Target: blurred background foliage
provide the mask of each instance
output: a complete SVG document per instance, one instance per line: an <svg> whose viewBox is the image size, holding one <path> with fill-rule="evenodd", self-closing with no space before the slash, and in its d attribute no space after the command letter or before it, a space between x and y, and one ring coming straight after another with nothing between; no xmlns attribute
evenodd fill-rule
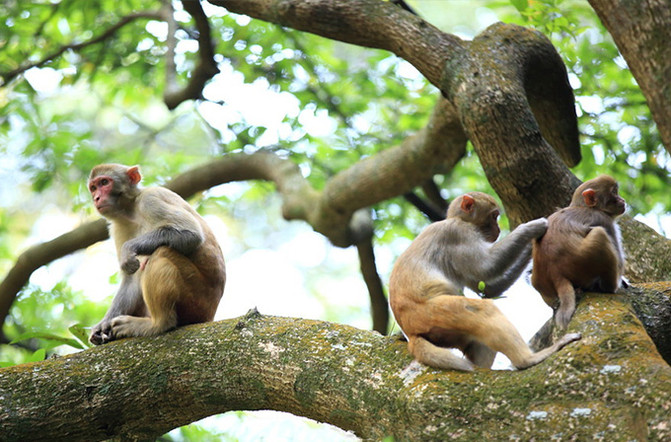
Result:
<svg viewBox="0 0 671 442"><path fill-rule="evenodd" d="M86 190L86 177L91 167L104 161L143 165L145 185L160 184L190 168L227 153L269 149L296 162L315 188L321 188L328 178L365 157L395 145L425 125L439 94L410 64L389 53L352 46L228 13L225 9L202 4L211 24L219 73L207 85L200 100L187 102L170 112L163 103L167 25L160 20L160 0L5 0L0 6L0 130L0 274L5 274L26 247L68 231L79 223L95 217ZM621 182L621 192L635 214L648 214L647 220L663 234L663 221L671 208L669 161L643 96L609 36L585 0L407 0L421 17L443 30L469 40L497 20L537 28L551 39L566 63L575 93L584 160L573 170L582 180L608 172ZM56 262L34 277L16 301L1 334L0 361L11 365L54 353L53 344L36 338L6 345L28 331L45 330L65 335L73 323L92 325L100 319L114 290L115 277L101 285L72 287L69 278L85 260L83 252L66 263ZM278 199L269 183L247 182L217 187L192 201L201 212L222 218L226 226L225 253L230 264L252 249L275 249L310 229L281 220ZM329 248L316 258L295 261L302 276L296 280L311 297L316 317L367 327L368 315L365 285L342 285L342 280L359 278L355 251L344 255ZM429 221L400 197L373 207L381 275L385 282L393 259ZM471 149L453 172L435 178L447 199L470 189L492 192ZM175 60L181 82L186 82L196 62L198 46L191 19L177 0L175 16L179 25ZM359 299L335 306L327 287ZM179 440L203 430L198 426L173 432L165 438ZM125 23L108 36L107 29ZM294 306L295 316L301 315L301 306ZM244 431L229 437L245 438Z"/></svg>

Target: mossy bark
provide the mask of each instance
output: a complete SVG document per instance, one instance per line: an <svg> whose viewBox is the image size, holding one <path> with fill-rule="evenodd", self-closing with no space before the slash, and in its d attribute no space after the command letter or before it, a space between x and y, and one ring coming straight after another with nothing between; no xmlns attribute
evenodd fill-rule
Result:
<svg viewBox="0 0 671 442"><path fill-rule="evenodd" d="M548 440L552 438L582 440L665 440L671 437L671 367L661 358L624 295L588 294L581 302L568 330L581 332L584 337L539 365L523 371L479 371L472 373L434 370L413 362L403 340L328 322L263 316L253 313L241 318L183 328L159 337L123 340L68 356L0 370L0 440L99 440L113 437L150 438L203 417L231 410L274 409L334 424L369 440L392 435L398 440L509 440Z"/></svg>

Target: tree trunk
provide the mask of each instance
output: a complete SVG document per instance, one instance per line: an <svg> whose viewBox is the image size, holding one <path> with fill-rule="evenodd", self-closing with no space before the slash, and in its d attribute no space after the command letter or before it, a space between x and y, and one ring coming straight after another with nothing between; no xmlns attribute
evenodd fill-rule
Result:
<svg viewBox="0 0 671 442"><path fill-rule="evenodd" d="M671 43L671 5L668 0L588 0L614 40L619 50L625 59L647 101L667 151L671 152Z"/></svg>
<svg viewBox="0 0 671 442"><path fill-rule="evenodd" d="M261 316L256 311L237 319L185 327L159 337L127 339L64 357L0 370L0 440L98 440L112 438L154 438L178 426L224 411L269 409L289 412L332 424L354 432L362 438L379 440L390 435L399 440L547 440L559 438L567 440L668 440L671 436L669 417L671 398L671 367L663 361L624 297L610 294L588 294L579 305L569 329L583 333L583 337L539 365L523 371L500 371L480 370L473 373L433 370L412 361L404 341L351 327L310 320Z"/></svg>

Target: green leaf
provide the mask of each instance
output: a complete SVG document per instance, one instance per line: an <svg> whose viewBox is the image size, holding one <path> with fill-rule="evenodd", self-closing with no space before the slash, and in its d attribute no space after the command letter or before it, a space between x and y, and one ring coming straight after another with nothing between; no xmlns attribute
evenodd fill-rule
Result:
<svg viewBox="0 0 671 442"><path fill-rule="evenodd" d="M21 335L12 341L11 340L10 344L14 344L25 340L34 339L40 339L51 342L57 344L52 346L53 347L60 345L68 345L74 348L80 349L84 348L77 340L60 336L45 332L28 332Z"/></svg>
<svg viewBox="0 0 671 442"><path fill-rule="evenodd" d="M42 348L36 350L31 356L27 358L26 362L37 362L45 360L46 356L46 349Z"/></svg>
<svg viewBox="0 0 671 442"><path fill-rule="evenodd" d="M89 343L87 329L81 324L75 324L68 328L68 329L77 340L80 341L83 347L81 348L89 348L93 345Z"/></svg>
<svg viewBox="0 0 671 442"><path fill-rule="evenodd" d="M528 7L528 0L511 0L512 5L520 12L524 12Z"/></svg>

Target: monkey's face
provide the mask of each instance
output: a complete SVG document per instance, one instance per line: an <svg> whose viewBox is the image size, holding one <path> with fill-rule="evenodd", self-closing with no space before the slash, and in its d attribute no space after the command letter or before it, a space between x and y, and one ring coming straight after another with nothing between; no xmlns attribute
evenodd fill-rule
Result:
<svg viewBox="0 0 671 442"><path fill-rule="evenodd" d="M484 215L482 220L479 225L479 229L481 232L485 240L489 242L495 242L500 234L500 229L498 223L498 218L500 213L497 207Z"/></svg>
<svg viewBox="0 0 671 442"><path fill-rule="evenodd" d="M613 216L618 216L623 214L626 209L626 203L624 199L619 195L618 191L618 187L619 186L615 185L604 196L605 201L603 202L604 211Z"/></svg>
<svg viewBox="0 0 671 442"><path fill-rule="evenodd" d="M103 215L110 213L115 208L117 199L113 190L115 186L115 181L111 176L105 175L100 175L90 179L89 184L89 189L91 193L94 204L99 213Z"/></svg>

